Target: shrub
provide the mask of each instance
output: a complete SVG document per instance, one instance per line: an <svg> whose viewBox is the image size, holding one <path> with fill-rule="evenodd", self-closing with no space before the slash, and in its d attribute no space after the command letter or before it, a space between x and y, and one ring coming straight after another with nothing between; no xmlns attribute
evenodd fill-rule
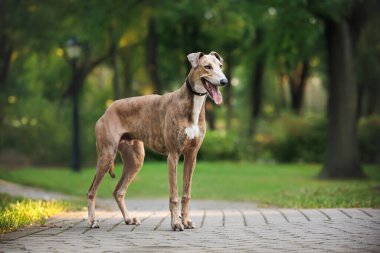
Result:
<svg viewBox="0 0 380 253"><path fill-rule="evenodd" d="M278 162L322 162L324 154L326 139L326 122L323 118L315 117L299 117L292 115L286 114L272 121L261 120L257 123L256 132L252 139L256 160L262 160L267 161L274 160Z"/></svg>
<svg viewBox="0 0 380 253"><path fill-rule="evenodd" d="M315 162L319 163L323 162L326 147L327 137L327 122L325 118L313 116L306 116L302 117L291 115L284 115L274 120L261 120L258 124L256 132L252 140L256 160L262 160L266 161L273 159L278 162ZM377 114L366 118L361 118L358 123L358 140L359 150L362 162L367 163L375 163L380 161L380 118Z"/></svg>
<svg viewBox="0 0 380 253"><path fill-rule="evenodd" d="M277 160L281 162L322 162L323 160L327 137L326 130L326 120L315 118L306 119L304 118L291 117L287 118L279 119L283 126L285 134L270 145L270 148Z"/></svg>
<svg viewBox="0 0 380 253"><path fill-rule="evenodd" d="M207 132L200 150L198 154L198 159L203 160L211 161L220 160L236 160L239 158L237 146L238 138L234 133L227 133L224 131L207 131Z"/></svg>

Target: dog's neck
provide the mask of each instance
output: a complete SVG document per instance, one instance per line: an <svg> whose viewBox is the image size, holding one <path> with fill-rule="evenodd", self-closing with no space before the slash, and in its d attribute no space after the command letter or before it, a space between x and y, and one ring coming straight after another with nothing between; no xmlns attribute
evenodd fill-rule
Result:
<svg viewBox="0 0 380 253"><path fill-rule="evenodd" d="M185 130L186 136L187 134L188 139L193 139L199 136L199 129L198 125L200 116L205 103L206 95L198 95L193 92L194 91L189 89L192 88L187 86L189 85L186 81L182 88L186 95L186 97L192 105L191 112L192 119L190 124Z"/></svg>
<svg viewBox="0 0 380 253"><path fill-rule="evenodd" d="M207 91L202 93L200 92L195 91L192 85L190 84L189 77L187 77L185 83L186 81L186 86L190 91L192 93L197 96L203 96L207 95Z"/></svg>
<svg viewBox="0 0 380 253"><path fill-rule="evenodd" d="M194 125L198 125L199 119L200 114L204 104L206 97L207 96L194 96L193 98L193 102L192 121Z"/></svg>
<svg viewBox="0 0 380 253"><path fill-rule="evenodd" d="M207 91L205 92L199 92L195 90L189 79L189 77L187 77L185 83L185 85L188 91L186 92L191 96L187 96L192 100L193 107L192 105L192 124L197 125L198 125L199 119L200 114L204 104L205 100L207 96Z"/></svg>

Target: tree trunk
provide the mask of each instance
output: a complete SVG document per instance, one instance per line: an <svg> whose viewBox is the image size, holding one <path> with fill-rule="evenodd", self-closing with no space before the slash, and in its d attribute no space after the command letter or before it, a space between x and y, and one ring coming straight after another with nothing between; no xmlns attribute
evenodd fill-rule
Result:
<svg viewBox="0 0 380 253"><path fill-rule="evenodd" d="M117 45L117 41L115 37L114 30L113 28L110 29L111 45L111 64L113 69L114 75L113 73L113 78L112 82L113 86L113 94L114 100L116 100L121 98L120 92L119 77L119 72L117 54L118 54Z"/></svg>
<svg viewBox="0 0 380 253"><path fill-rule="evenodd" d="M322 178L359 178L364 176L359 159L357 140L356 118L357 104L357 93L355 69L355 60L352 42L352 38L347 21L344 20L338 23L331 20L326 20L326 34L328 54L328 72L329 82L328 89L329 93L328 104L328 133L327 152L323 170L320 175Z"/></svg>
<svg viewBox="0 0 380 253"><path fill-rule="evenodd" d="M357 102L357 114L356 112L357 119L364 115L365 117L365 113L363 113L364 107L365 109L364 103L365 101L365 97L364 99L366 87L363 86L365 85L359 85L358 89Z"/></svg>
<svg viewBox="0 0 380 253"><path fill-rule="evenodd" d="M117 58L116 52L114 52L111 59L112 63L113 71L114 71L113 80L113 86L114 100L120 99L121 98L120 94L119 81L119 74Z"/></svg>
<svg viewBox="0 0 380 253"><path fill-rule="evenodd" d="M380 112L379 107L380 88L380 84L375 81L373 84L372 82L368 88L368 96L366 112L367 115L371 115Z"/></svg>
<svg viewBox="0 0 380 253"><path fill-rule="evenodd" d="M113 77L112 81L113 89L113 100L117 100L121 98L120 92L119 77L118 58L117 59L118 51L118 40L116 36L115 30L115 26L114 25L110 25L109 29L110 45L110 61L113 71Z"/></svg>
<svg viewBox="0 0 380 253"><path fill-rule="evenodd" d="M216 122L214 108L213 103L208 99L206 99L205 109L207 124L207 128L211 130L215 130L216 129L215 124Z"/></svg>
<svg viewBox="0 0 380 253"><path fill-rule="evenodd" d="M253 46L261 51L259 52L254 60L256 62L251 73L251 87L250 91L251 103L251 116L250 123L248 127L248 133L250 137L254 132L254 128L255 120L260 116L262 108L263 89L262 87L263 79L265 68L265 53L262 48L263 38L263 30L259 28L256 31L256 37Z"/></svg>
<svg viewBox="0 0 380 253"><path fill-rule="evenodd" d="M262 107L262 95L263 97L262 90L262 83L264 72L264 59L260 57L257 61L256 64L255 68L253 72L252 83L251 95L252 101L252 119L256 119L260 116Z"/></svg>
<svg viewBox="0 0 380 253"><path fill-rule="evenodd" d="M307 79L309 71L309 65L307 60L305 60L298 66L294 73L292 77L289 78L289 82L291 98L291 102L292 110L298 114L300 114L303 105L304 95Z"/></svg>
<svg viewBox="0 0 380 253"><path fill-rule="evenodd" d="M288 77L286 74L280 72L279 77L280 101L279 103L281 108L286 108L288 107L287 102L286 95L286 85L287 81L286 81Z"/></svg>
<svg viewBox="0 0 380 253"><path fill-rule="evenodd" d="M132 92L132 88L133 74L132 68L130 64L130 59L126 58L126 60L123 65L124 73L124 96L127 97L131 97L133 96Z"/></svg>
<svg viewBox="0 0 380 253"><path fill-rule="evenodd" d="M146 46L146 51L147 67L148 73L153 84L155 93L162 94L163 90L163 88L159 78L158 71L158 66L157 62L158 56L158 38L159 40L158 35L156 29L156 22L154 18L151 18L148 25L148 30Z"/></svg>
<svg viewBox="0 0 380 253"><path fill-rule="evenodd" d="M7 46L5 41L1 40L0 43L0 55L1 59L0 64L0 91L1 93L5 91L6 84L6 80L8 75L8 72L10 64L11 56L13 51L11 46Z"/></svg>
<svg viewBox="0 0 380 253"><path fill-rule="evenodd" d="M0 65L0 125L2 125L3 119L4 114L3 116L4 107L6 103L6 84L12 55L13 51L12 46L8 44L6 39L3 35L0 39L0 58L1 56Z"/></svg>
<svg viewBox="0 0 380 253"><path fill-rule="evenodd" d="M225 86L225 97L227 109L226 120L226 128L228 131L231 127L232 120L233 116L233 108L232 101L233 93L231 81L232 77L232 58L230 53L227 53L226 56L226 61L227 63L225 71L226 78L228 79L229 83L229 85Z"/></svg>
<svg viewBox="0 0 380 253"><path fill-rule="evenodd" d="M13 46L14 46L10 38L12 38L7 34L10 32L15 33L10 28L12 27L7 24L9 16L5 13L9 12L8 8L11 2L12 1L0 1L0 58L0 96L4 96L6 85L6 81L11 61L11 57L14 49ZM0 99L0 111L2 102L5 99Z"/></svg>
<svg viewBox="0 0 380 253"><path fill-rule="evenodd" d="M262 84L264 72L265 62L265 53L262 51L257 55L256 62L254 69L252 73L252 80L251 78L252 83L251 96L252 100L251 109L252 117L253 119L257 119L261 113L262 101ZM254 44L255 48L259 48L262 47L263 39L263 33L262 29L257 29L256 34L256 36Z"/></svg>
<svg viewBox="0 0 380 253"><path fill-rule="evenodd" d="M249 136L252 136L254 132L255 124L256 119L260 116L262 108L262 104L263 92L262 85L265 65L264 60L265 57L264 54L259 54L261 55L258 55L254 69L252 72L251 85L252 86L251 91L251 118L250 123L248 127L248 132Z"/></svg>

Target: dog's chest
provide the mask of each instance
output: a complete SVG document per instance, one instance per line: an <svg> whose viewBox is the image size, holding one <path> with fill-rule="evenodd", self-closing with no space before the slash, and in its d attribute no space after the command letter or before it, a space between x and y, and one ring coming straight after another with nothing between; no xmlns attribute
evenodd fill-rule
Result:
<svg viewBox="0 0 380 253"><path fill-rule="evenodd" d="M199 124L198 126L199 121L199 117L203 106L205 101L206 96L194 96L193 101L192 116L192 120L189 125L185 128L185 133L187 137L187 139L190 139L191 140L196 138L199 137L200 133Z"/></svg>

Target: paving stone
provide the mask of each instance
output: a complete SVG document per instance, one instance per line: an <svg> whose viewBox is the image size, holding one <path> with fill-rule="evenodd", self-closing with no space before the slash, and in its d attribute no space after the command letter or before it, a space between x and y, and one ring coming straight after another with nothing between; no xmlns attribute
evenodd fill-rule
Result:
<svg viewBox="0 0 380 253"><path fill-rule="evenodd" d="M306 215L310 220L311 221L319 221L328 220L328 218L318 210L314 209L299 209L299 211Z"/></svg>
<svg viewBox="0 0 380 253"><path fill-rule="evenodd" d="M227 227L239 227L246 226L244 217L240 211L235 209L225 209L224 211L223 209L224 221L224 226Z"/></svg>
<svg viewBox="0 0 380 253"><path fill-rule="evenodd" d="M190 215L198 228L179 232L171 231L170 218L167 200L128 200L128 207L133 217L137 217L141 220L142 224L138 226L125 224L121 215L116 206L111 204L111 199L104 202L99 201L99 206L107 206L106 210L97 210L96 218L100 220L100 229L89 229L87 223L87 212L75 212L65 213L52 217L44 227L31 227L1 236L0 247L0 252L380 252L380 211L376 209L270 209L259 209L254 205L249 206L245 203L192 201Z"/></svg>
<svg viewBox="0 0 380 253"><path fill-rule="evenodd" d="M258 210L252 209L243 209L242 211L244 215L247 225L248 226L254 226L258 224L265 224L266 222L262 215Z"/></svg>
<svg viewBox="0 0 380 253"><path fill-rule="evenodd" d="M277 209L270 209L266 210L259 210L259 211L262 215L266 223L289 223L289 221L288 219L281 210Z"/></svg>
<svg viewBox="0 0 380 253"><path fill-rule="evenodd" d="M223 226L223 214L221 210L206 210L205 219L202 228L206 227L210 228L221 227Z"/></svg>

